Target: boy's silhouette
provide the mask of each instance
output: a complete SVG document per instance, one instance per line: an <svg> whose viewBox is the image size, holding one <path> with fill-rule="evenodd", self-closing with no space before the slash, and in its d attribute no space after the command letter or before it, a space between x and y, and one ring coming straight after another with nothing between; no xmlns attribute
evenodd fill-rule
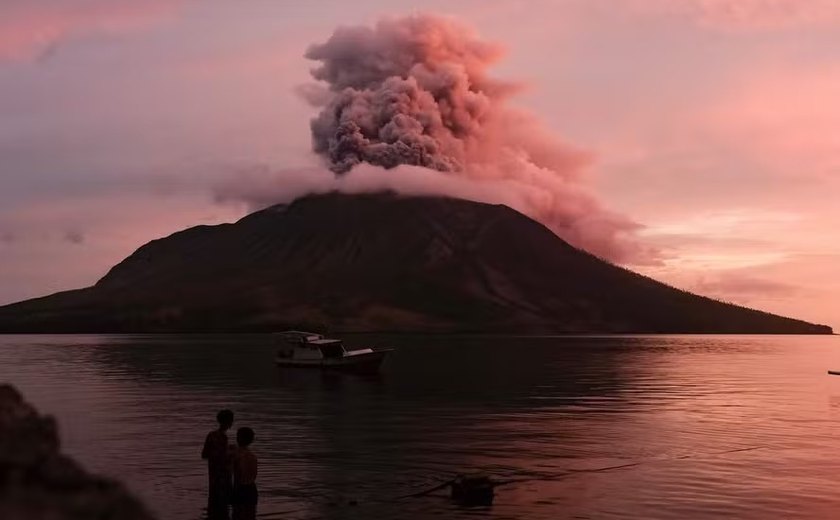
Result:
<svg viewBox="0 0 840 520"><path fill-rule="evenodd" d="M231 481L231 453L228 447L228 438L226 433L233 424L234 416L233 412L229 410L221 410L217 414L218 429L212 431L207 435L201 455L202 459L208 460L208 500L207 511L209 519L228 518L228 505L230 501Z"/></svg>
<svg viewBox="0 0 840 520"><path fill-rule="evenodd" d="M236 437L238 446L233 463L233 488L232 499L234 520L254 520L256 516L256 507L258 500L258 494L256 484L257 468L258 464L256 456L248 449L254 439L254 431L250 428L244 427L238 429Z"/></svg>

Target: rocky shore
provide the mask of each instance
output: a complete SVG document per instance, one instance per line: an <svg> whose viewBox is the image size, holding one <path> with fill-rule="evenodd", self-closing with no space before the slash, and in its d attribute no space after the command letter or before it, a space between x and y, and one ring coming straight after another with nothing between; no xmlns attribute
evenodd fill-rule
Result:
<svg viewBox="0 0 840 520"><path fill-rule="evenodd" d="M11 385L0 385L0 518L7 520L87 520L91 519L150 520L154 517L120 483L90 474L72 459L61 453L57 425L53 418L41 415Z"/></svg>

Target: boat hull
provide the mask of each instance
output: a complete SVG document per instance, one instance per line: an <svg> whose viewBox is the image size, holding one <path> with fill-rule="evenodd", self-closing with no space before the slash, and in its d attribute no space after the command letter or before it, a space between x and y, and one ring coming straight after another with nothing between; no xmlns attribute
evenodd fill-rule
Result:
<svg viewBox="0 0 840 520"><path fill-rule="evenodd" d="M343 371L359 373L374 373L378 371L387 354L392 350L380 350L367 353L337 358L315 359L300 359L281 357L275 359L276 363L279 367L290 368L304 368Z"/></svg>

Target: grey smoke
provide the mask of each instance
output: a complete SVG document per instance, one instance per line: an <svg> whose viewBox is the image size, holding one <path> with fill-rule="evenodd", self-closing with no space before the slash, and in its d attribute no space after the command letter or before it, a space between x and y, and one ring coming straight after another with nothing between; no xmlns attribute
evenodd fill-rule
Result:
<svg viewBox="0 0 840 520"><path fill-rule="evenodd" d="M504 91L502 83L495 85L484 77L484 69L500 56L500 49L477 39L447 20L428 15L381 21L375 28L361 27L340 27L326 43L310 47L305 57L321 62L321 66L313 71L313 77L326 83L330 93L321 112L311 123L314 151L328 159L331 170L344 174L358 164L364 162L389 168L402 164L421 166L441 171L460 171L464 168L470 140L481 138L483 122L493 105L492 94Z"/></svg>
<svg viewBox="0 0 840 520"><path fill-rule="evenodd" d="M583 184L584 169L591 156L567 145L530 113L510 107L508 100L519 86L491 78L487 71L502 55L502 47L482 40L469 29L450 19L427 15L383 19L372 27L339 27L326 42L309 47L305 56L320 64L311 72L316 82L297 89L300 94L320 111L311 123L313 148L338 178L326 181L336 189L357 189L359 183L338 181L355 175L359 165L366 164L383 169L386 179L365 169L364 177L371 187L384 184L403 193L436 193L481 201L502 201L552 229L559 237L602 258L618 262L656 263L658 252L639 243L635 235L640 226L624 216L605 209ZM409 167L424 168L430 175L421 175ZM254 191L239 189L243 196Z"/></svg>

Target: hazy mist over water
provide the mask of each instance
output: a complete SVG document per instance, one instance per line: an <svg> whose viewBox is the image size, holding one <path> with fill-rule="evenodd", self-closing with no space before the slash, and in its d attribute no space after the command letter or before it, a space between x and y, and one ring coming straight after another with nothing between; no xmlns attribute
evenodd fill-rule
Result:
<svg viewBox="0 0 840 520"><path fill-rule="evenodd" d="M58 417L64 449L91 470L122 479L164 519L200 519L205 501L205 466L199 455L204 436L213 427L216 410L228 406L237 413L235 426L252 426L258 436L253 448L259 459L260 512L266 518L418 519L449 518L830 518L840 505L840 378L826 375L827 368L840 369L840 339L828 336L739 336L519 337L353 336L347 343L398 348L376 379L304 370L281 370L273 365L274 346L269 336L0 336L0 381L16 384L39 410ZM441 495L398 500L469 470L482 470L501 480L519 481L498 488L495 504L490 509L459 509Z"/></svg>

